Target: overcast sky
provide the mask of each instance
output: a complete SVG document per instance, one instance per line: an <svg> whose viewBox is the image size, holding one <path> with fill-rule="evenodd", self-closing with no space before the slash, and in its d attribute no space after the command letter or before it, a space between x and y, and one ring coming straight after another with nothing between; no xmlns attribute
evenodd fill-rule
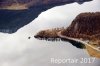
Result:
<svg viewBox="0 0 100 66"><path fill-rule="evenodd" d="M50 62L50 58L76 58L78 59L82 57L90 58L86 51L85 50L81 50L71 45L70 43L66 42L56 42L42 41L38 40L33 37L39 30L51 28L56 27L68 27L68 25L70 25L72 20L80 13L83 12L95 12L99 11L100 13L100 0L95 0L91 2L87 2L85 3L80 5L76 3L63 5L62 6L58 6L41 13L38 17L29 24L18 30L16 33L12 34L6 34L0 33L0 66L100 66L100 60L98 59L96 59L94 63L90 64L79 64L81 63L75 64L53 64ZM29 41L28 37L30 36L32 37Z"/></svg>

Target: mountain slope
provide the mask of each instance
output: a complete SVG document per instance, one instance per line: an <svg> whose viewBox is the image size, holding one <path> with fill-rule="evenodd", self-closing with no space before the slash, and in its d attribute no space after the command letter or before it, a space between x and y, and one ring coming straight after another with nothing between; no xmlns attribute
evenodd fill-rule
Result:
<svg viewBox="0 0 100 66"><path fill-rule="evenodd" d="M77 16L73 21L71 25L64 31L63 30L62 34L70 37L85 37L83 38L87 37L86 38L90 36L90 37L95 36L100 34L100 12L95 12L97 13L82 13Z"/></svg>

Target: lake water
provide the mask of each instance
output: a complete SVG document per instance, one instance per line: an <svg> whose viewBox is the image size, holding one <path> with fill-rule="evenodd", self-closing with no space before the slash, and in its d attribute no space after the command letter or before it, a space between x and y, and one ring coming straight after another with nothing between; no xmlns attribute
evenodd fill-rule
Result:
<svg viewBox="0 0 100 66"><path fill-rule="evenodd" d="M62 64L51 63L51 58L60 59L71 59L75 58L80 60L80 58L91 58L85 50L81 49L79 49L70 44L71 43L61 41L57 42L53 42L42 40L35 39L34 36L38 31L45 29L59 27L68 27L71 23L71 22L79 13L84 12L95 12L99 11L100 13L100 0L92 0L94 1L84 3L80 5L76 3L68 4L60 6L55 7L46 11L41 13L38 17L29 24L23 27L16 32L17 33L12 34L8 34L0 33L0 66L100 66L100 59L94 59L96 60L92 63L60 63ZM31 38L32 39L28 39L29 35Z"/></svg>

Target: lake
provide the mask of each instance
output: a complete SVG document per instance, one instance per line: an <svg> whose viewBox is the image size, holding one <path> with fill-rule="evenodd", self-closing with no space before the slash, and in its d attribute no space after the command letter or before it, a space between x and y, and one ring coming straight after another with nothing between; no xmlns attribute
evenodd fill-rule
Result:
<svg viewBox="0 0 100 66"><path fill-rule="evenodd" d="M83 58L88 58L92 60L92 59L85 50L77 48L71 44L70 43L61 41L55 42L48 41L35 39L34 36L38 31L50 28L63 27L68 27L71 23L74 18L79 14L83 12L95 12L99 11L100 13L100 0L94 0L90 2L86 2L80 5L81 4L76 3L68 4L60 6L55 7L43 12L34 20L29 24L25 26L20 29L15 33L11 34L4 33L0 33L0 66L100 66L100 59L95 58L94 62L90 63L79 63L81 62L75 63L59 63L61 64L56 63L52 63L51 60L52 58L57 59L76 59L81 60ZM29 40L28 37L31 37Z"/></svg>

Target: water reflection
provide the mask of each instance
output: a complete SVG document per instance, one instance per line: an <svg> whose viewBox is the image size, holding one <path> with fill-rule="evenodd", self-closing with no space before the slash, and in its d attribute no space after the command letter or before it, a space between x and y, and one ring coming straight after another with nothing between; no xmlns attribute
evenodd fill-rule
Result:
<svg viewBox="0 0 100 66"><path fill-rule="evenodd" d="M40 37L37 39L41 40L52 41L53 42L62 41L71 43L72 45L76 47L81 49L85 49L86 48L85 45L79 42L68 39L60 38L40 38Z"/></svg>

